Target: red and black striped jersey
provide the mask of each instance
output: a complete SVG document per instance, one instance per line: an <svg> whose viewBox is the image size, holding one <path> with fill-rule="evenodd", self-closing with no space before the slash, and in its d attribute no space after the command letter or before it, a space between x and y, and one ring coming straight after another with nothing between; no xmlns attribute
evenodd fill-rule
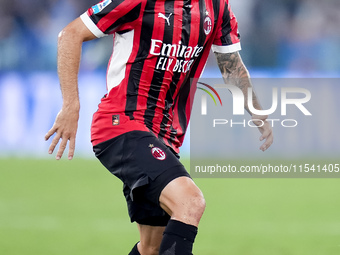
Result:
<svg viewBox="0 0 340 255"><path fill-rule="evenodd" d="M107 86L108 92L101 101L98 111L94 114L91 131L92 141L94 145L133 130L143 130L152 132L167 145L177 152L183 141L189 121L193 95L196 89L196 82L204 68L210 49L217 52L228 53L240 50L240 45L236 19L230 8L228 0L105 0L89 9L80 17L84 23L95 36L101 37L109 34L113 34L113 52L108 65L107 74Z"/></svg>

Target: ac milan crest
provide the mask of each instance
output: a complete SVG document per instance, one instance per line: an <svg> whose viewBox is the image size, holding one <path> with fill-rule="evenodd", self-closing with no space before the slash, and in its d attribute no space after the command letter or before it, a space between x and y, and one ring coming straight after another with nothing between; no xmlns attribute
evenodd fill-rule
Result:
<svg viewBox="0 0 340 255"><path fill-rule="evenodd" d="M166 156L165 152L161 149L157 147L153 147L151 150L152 155L157 159L160 160L165 160Z"/></svg>
<svg viewBox="0 0 340 255"><path fill-rule="evenodd" d="M206 35L207 35L211 32L212 28L212 21L210 17L208 16L206 16L205 20L204 18L203 28Z"/></svg>

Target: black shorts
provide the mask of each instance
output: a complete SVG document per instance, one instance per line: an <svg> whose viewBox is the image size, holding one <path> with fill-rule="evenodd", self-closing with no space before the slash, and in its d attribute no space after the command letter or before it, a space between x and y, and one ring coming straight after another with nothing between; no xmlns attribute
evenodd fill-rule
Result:
<svg viewBox="0 0 340 255"><path fill-rule="evenodd" d="M123 192L127 202L129 215L131 220L141 224L156 226L166 226L170 216L159 206L159 197L163 189L168 183L177 178L183 176L191 177L180 162L176 154L168 147L151 133L143 131L131 131L119 136L99 144L93 147L96 156L107 169L124 183Z"/></svg>

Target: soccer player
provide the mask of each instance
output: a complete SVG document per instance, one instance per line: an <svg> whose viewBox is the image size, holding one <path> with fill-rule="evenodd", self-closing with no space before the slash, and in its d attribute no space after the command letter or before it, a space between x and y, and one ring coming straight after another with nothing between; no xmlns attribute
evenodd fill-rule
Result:
<svg viewBox="0 0 340 255"><path fill-rule="evenodd" d="M192 101L190 99L196 88L196 82L204 68L210 49L215 52L219 67L226 82L232 82L247 95L247 88L251 86L248 73L239 55L240 45L236 19L231 10L227 0L105 0L92 7L64 28L59 35L58 46L58 71L63 99L63 104L53 126L45 136L46 141L55 133L48 152L52 153L61 139L56 159L60 159L69 141L69 160L74 156L76 133L80 107L79 103L77 77L83 42L108 35L113 35L113 53L109 62L107 72L107 94L102 98L98 111L94 114L91 131L91 138L95 154L104 166L124 183L123 191L128 205L128 211L132 222L136 222L140 233L140 240L133 248L129 254L154 255L152 254L182 255L191 254L199 222L205 209L205 201L201 192L178 159L179 148L182 144L189 120ZM264 151L272 144L273 139L271 127L264 116L251 116L264 122L259 128L263 142L260 149ZM253 104L255 108L261 109L259 102L254 94Z"/></svg>

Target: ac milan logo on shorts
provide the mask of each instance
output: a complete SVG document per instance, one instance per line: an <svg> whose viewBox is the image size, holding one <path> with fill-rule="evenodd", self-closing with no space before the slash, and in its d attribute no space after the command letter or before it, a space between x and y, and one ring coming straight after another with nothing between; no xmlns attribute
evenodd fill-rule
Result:
<svg viewBox="0 0 340 255"><path fill-rule="evenodd" d="M205 20L204 21L203 28L206 35L207 35L211 32L212 28L212 22L209 16L206 16Z"/></svg>
<svg viewBox="0 0 340 255"><path fill-rule="evenodd" d="M165 152L161 149L157 147L153 147L151 150L152 155L157 159L160 160L165 160L166 156Z"/></svg>

